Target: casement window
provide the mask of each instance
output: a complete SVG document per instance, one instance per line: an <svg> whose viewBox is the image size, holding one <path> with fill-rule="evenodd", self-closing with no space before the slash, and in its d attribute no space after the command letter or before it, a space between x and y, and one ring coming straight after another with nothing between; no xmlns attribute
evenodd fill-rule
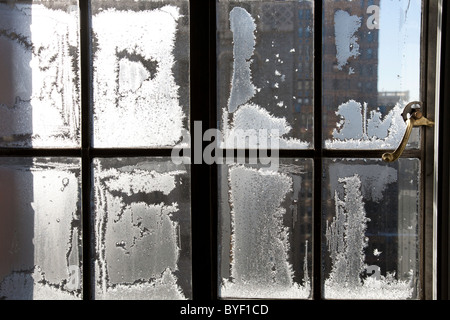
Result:
<svg viewBox="0 0 450 320"><path fill-rule="evenodd" d="M447 299L448 295L448 133L446 128L448 95L448 3L435 0L386 1L140 0L42 1L0 1L0 297L4 299L212 300L231 299Z"/></svg>

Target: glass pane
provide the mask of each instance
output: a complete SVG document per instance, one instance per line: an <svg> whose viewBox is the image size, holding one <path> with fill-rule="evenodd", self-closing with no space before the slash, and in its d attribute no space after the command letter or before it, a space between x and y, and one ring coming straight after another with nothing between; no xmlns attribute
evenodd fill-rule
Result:
<svg viewBox="0 0 450 320"><path fill-rule="evenodd" d="M132 158L128 159L94 159L94 188L95 214L93 222L95 237L95 299L186 299L192 297L191 278L190 203L190 170L183 165L176 165L168 158Z"/></svg>
<svg viewBox="0 0 450 320"><path fill-rule="evenodd" d="M420 70L421 10L422 4L420 0L362 0L360 1L324 1L323 72L322 80L323 86L323 110L324 144L326 148L339 149L396 149L405 131L406 125L401 116L403 109L408 102L420 100ZM419 140L418 129L414 128L409 145L417 149Z"/></svg>
<svg viewBox="0 0 450 320"><path fill-rule="evenodd" d="M81 299L82 295L81 281L82 245L82 231L80 202L81 198L80 163L79 159L9 158L1 158L0 164L0 299L26 300L37 299L53 300L64 299Z"/></svg>
<svg viewBox="0 0 450 320"><path fill-rule="evenodd" d="M311 294L312 257L311 252L312 220L312 161L299 159L281 159L278 170L261 165L219 165L219 296L223 298L257 298L308 299Z"/></svg>
<svg viewBox="0 0 450 320"><path fill-rule="evenodd" d="M247 0L237 1L219 0L217 8L218 102L218 118L225 142L224 146L233 147L233 139L239 139L242 130L277 130L279 147L283 149L304 149L312 147L313 139L313 21L313 1L269 1Z"/></svg>
<svg viewBox="0 0 450 320"><path fill-rule="evenodd" d="M389 165L379 160L356 160L326 160L324 164L325 172L322 231L324 271L324 297L330 299L418 299L419 281L419 255L420 249L419 236L420 231L419 222L420 196L419 187L420 161L416 159L402 159Z"/></svg>
<svg viewBox="0 0 450 320"><path fill-rule="evenodd" d="M174 146L181 142L183 133L188 127L189 101L189 0L164 0L158 1L136 0L92 0L93 49L94 83L94 146L99 147L166 147Z"/></svg>
<svg viewBox="0 0 450 320"><path fill-rule="evenodd" d="M80 83L79 60L79 24L78 1L0 1L0 147L77 147L80 143Z"/></svg>

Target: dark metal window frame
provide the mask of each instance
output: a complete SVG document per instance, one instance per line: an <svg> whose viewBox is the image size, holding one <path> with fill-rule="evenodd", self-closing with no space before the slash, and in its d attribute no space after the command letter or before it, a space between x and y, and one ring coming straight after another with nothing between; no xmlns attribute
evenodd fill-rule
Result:
<svg viewBox="0 0 450 320"><path fill-rule="evenodd" d="M441 6L436 8L436 10L442 10L442 21L438 26L441 36L440 69L435 71L440 73L440 83L439 87L440 95L435 97L438 101L439 106L438 117L437 119L439 124L437 135L439 140L436 155L438 164L436 170L437 181L435 198L437 214L436 229L436 286L434 294L434 298L441 300L448 300L450 295L450 290L449 286L450 282L449 276L450 272L449 260L450 252L450 238L449 233L450 225L450 221L449 217L450 213L450 190L449 186L450 182L450 125L450 109L449 111L450 102L450 10L448 1L442 1Z"/></svg>
<svg viewBox="0 0 450 320"><path fill-rule="evenodd" d="M439 116L439 144L437 149L438 167L428 158L434 153L432 137L426 135L421 150L409 150L402 156L418 158L422 161L424 178L422 192L423 213L422 226L422 299L448 299L449 209L449 130L450 112L441 106ZM94 299L93 256L94 252L91 220L92 160L97 157L136 157L171 156L171 149L113 149L99 149L92 146L93 125L92 116L93 95L92 90L92 64L91 13L89 0L79 0L80 12L81 105L82 116L81 149L30 149L0 148L0 157L76 157L81 159L82 165L83 272L83 300ZM203 164L191 164L192 279L193 300L208 301L218 299L218 248L217 229L218 196L217 166ZM216 0L190 0L190 127L193 128L194 121L202 121L203 130L217 127L216 46ZM321 213L322 167L322 158L379 158L385 150L368 151L354 150L326 150L322 144L322 76L322 0L314 0L314 18L314 75L314 128L314 150L280 150L280 158L308 158L314 160L314 191L313 244L313 299L322 300L321 257ZM434 105L434 98L439 99L440 106L450 105L448 88L449 84L450 50L448 8L448 1L443 1L441 69L435 71L436 55L436 20L439 0L424 0L423 42L422 81L422 94L428 106ZM437 232L437 287L433 295L433 232ZM434 97L436 82L433 75L441 70L441 96ZM434 168L440 178L437 188L437 199L433 195L432 189ZM433 205L439 211L437 226L433 227ZM432 119L435 111L429 108L428 114Z"/></svg>

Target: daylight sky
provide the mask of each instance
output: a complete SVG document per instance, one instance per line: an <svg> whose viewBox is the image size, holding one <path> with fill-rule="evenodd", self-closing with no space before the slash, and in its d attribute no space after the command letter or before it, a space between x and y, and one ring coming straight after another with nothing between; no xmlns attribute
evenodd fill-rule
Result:
<svg viewBox="0 0 450 320"><path fill-rule="evenodd" d="M410 91L410 100L419 99L419 88L420 70L419 66L420 56L421 7L421 0L380 0L380 7L379 55L378 78L378 90L381 91Z"/></svg>

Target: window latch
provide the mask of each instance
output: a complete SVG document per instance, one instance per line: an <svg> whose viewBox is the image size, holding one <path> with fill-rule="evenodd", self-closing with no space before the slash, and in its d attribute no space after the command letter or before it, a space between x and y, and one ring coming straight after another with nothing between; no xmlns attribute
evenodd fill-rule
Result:
<svg viewBox="0 0 450 320"><path fill-rule="evenodd" d="M402 112L402 116L407 125L405 133L400 143L400 144L394 152L387 152L382 155L382 159L387 162L392 162L397 160L403 152L408 142L410 135L412 131L413 127L425 126L432 127L434 126L434 122L424 117L422 112L420 111L422 107L422 102L418 101L414 101L407 104Z"/></svg>

